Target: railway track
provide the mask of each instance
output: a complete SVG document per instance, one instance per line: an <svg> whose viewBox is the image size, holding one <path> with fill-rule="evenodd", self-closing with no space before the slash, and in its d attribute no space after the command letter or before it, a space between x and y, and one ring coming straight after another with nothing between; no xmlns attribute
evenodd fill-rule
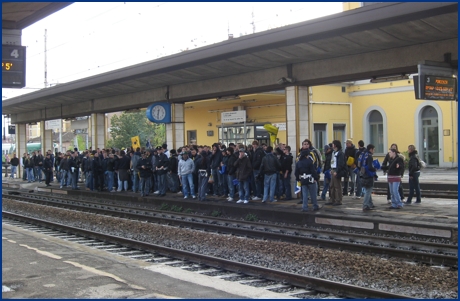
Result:
<svg viewBox="0 0 460 301"><path fill-rule="evenodd" d="M38 231L44 234L56 236L71 241L102 249L133 258L178 267L214 277L237 281L243 284L251 284L258 283L266 289L278 292L285 297L315 296L317 298L326 294L325 298L352 298L407 299L412 297L403 295L346 284L338 282L281 271L223 259L205 255L169 248L162 246L86 230L61 224L10 213L2 212L3 222L16 226L22 226L26 223L29 230Z"/></svg>
<svg viewBox="0 0 460 301"><path fill-rule="evenodd" d="M104 203L96 201L68 199L61 197L52 197L44 195L31 194L29 195L13 195L3 196L25 202L30 202L46 206L50 206L98 214L172 226L252 238L286 242L330 249L342 250L379 256L387 258L398 258L412 262L420 262L426 264L452 267L457 269L458 263L458 246L453 244L447 244L362 234L356 233L330 231L322 229L311 229L300 227L279 226L270 224L216 218L173 212L166 212L149 208L137 208L125 205Z"/></svg>

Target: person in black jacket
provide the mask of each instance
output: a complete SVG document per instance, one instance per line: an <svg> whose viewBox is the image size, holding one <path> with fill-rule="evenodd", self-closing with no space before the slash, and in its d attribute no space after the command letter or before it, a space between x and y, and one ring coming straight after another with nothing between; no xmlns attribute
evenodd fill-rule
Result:
<svg viewBox="0 0 460 301"><path fill-rule="evenodd" d="M210 158L211 162L211 168L213 183L213 195L216 196L221 196L222 194L222 184L220 180L222 176L219 176L219 171L220 165L222 161L222 153L217 143L214 143L212 147L212 153Z"/></svg>
<svg viewBox="0 0 460 301"><path fill-rule="evenodd" d="M366 149L363 153L362 158L362 166L365 171L361 176L361 183L363 190L364 194L363 205L363 211L373 210L375 206L374 205L372 199L372 193L374 182L375 175L371 173L375 173L376 169L373 165L373 154L375 149L375 145L369 144Z"/></svg>
<svg viewBox="0 0 460 301"><path fill-rule="evenodd" d="M331 163L333 151L332 147L332 143L324 146L324 150L325 158L324 164L322 172L324 173L324 178L323 189L321 195L321 199L324 200L326 199L326 193L329 192L329 189L331 181ZM329 195L330 197L330 192Z"/></svg>
<svg viewBox="0 0 460 301"><path fill-rule="evenodd" d="M46 186L51 186L50 184L51 178L52 180L53 168L53 163L51 159L51 154L47 153L46 156L45 160L43 162L43 168L45 175L45 180Z"/></svg>
<svg viewBox="0 0 460 301"><path fill-rule="evenodd" d="M118 188L117 192L121 192L124 187L124 191L128 191L128 180L129 176L128 171L130 167L130 158L126 155L125 151L120 151L120 155L118 159L119 160L116 160L114 165L114 169L118 176Z"/></svg>
<svg viewBox="0 0 460 301"><path fill-rule="evenodd" d="M291 200L292 198L291 179L292 169L293 157L291 153L291 147L289 146L285 146L284 151L284 156L282 156L281 166L281 170L282 174L281 174L283 185L285 197L285 200Z"/></svg>
<svg viewBox="0 0 460 301"><path fill-rule="evenodd" d="M310 155L310 150L306 149L308 150L304 150L300 153L299 160L296 164L295 173L296 180L301 182L302 200L303 203L301 211L308 212L308 200L309 194L313 206L313 210L316 211L320 209L317 203L317 181L320 179L313 162L313 159Z"/></svg>
<svg viewBox="0 0 460 301"><path fill-rule="evenodd" d="M251 199L255 201L262 200L262 194L264 190L264 188L263 177L259 177L261 162L262 164L262 159L264 158L265 154L264 150L262 146L259 146L259 142L255 139L252 143L252 145L254 150L254 154L252 160L253 172L253 176L255 184L256 191L254 191L254 197Z"/></svg>
<svg viewBox="0 0 460 301"><path fill-rule="evenodd" d="M31 157L30 154L27 154L27 156L25 160L24 161L24 166L27 172L27 177L28 183L33 182L35 182L34 171L34 161Z"/></svg>
<svg viewBox="0 0 460 301"><path fill-rule="evenodd" d="M267 146L266 154L262 160L260 171L264 176L264 188L263 203L269 200L271 202L275 202L274 196L276 187L277 175L281 169L281 165L280 162L273 152L273 147Z"/></svg>
<svg viewBox="0 0 460 301"><path fill-rule="evenodd" d="M233 181L235 180L236 167L234 165L237 159L239 154L234 152L233 146L226 149L228 159L227 162L227 175L228 181L227 179L228 184L229 196L227 200L228 201L234 201L235 193L235 186Z"/></svg>
<svg viewBox="0 0 460 301"><path fill-rule="evenodd" d="M17 167L19 164L19 158L17 158L15 153L13 153L13 157L10 161L11 167L11 174L10 176L13 180L16 174L17 168Z"/></svg>
<svg viewBox="0 0 460 301"><path fill-rule="evenodd" d="M139 188L141 195L141 197L147 196L149 195L152 171L152 167L151 160L148 158L146 153L144 151L140 160L138 160L137 165L137 169L139 172L140 179Z"/></svg>
<svg viewBox="0 0 460 301"><path fill-rule="evenodd" d="M416 199L415 203L421 203L421 194L419 181L421 165L419 156L417 151L414 145L408 145L409 161L408 167L409 171L409 195L407 199L406 204L412 204L412 198L414 195L414 190L416 195Z"/></svg>
<svg viewBox="0 0 460 301"><path fill-rule="evenodd" d="M345 157L342 148L341 142L338 140L333 140L332 145L334 152L332 156L331 163L331 180L330 195L331 201L324 205L330 205L337 206L342 205L342 189L341 178L347 176L347 167L345 161Z"/></svg>
<svg viewBox="0 0 460 301"><path fill-rule="evenodd" d="M195 161L194 160L195 166L195 170L197 170L198 174L198 200L201 201L206 201L206 194L208 189L208 185L209 177L211 173L211 161L209 157L207 152L204 150L202 150L199 156L198 155Z"/></svg>
<svg viewBox="0 0 460 301"><path fill-rule="evenodd" d="M158 156L155 167L158 180L158 195L161 196L165 196L166 194L166 174L169 170L170 162L168 158L164 153L164 148L163 150L162 146L158 146L157 149Z"/></svg>
<svg viewBox="0 0 460 301"><path fill-rule="evenodd" d="M239 152L239 156L234 165L236 168L236 177L239 182L239 195L240 199L236 203L245 203L245 204L249 203L250 192L249 185L250 177L253 171L251 161L246 153L244 148L240 148Z"/></svg>

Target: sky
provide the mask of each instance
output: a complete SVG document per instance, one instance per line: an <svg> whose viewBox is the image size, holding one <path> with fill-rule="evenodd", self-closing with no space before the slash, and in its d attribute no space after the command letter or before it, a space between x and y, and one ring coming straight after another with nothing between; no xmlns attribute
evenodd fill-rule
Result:
<svg viewBox="0 0 460 301"><path fill-rule="evenodd" d="M26 87L22 89L2 89L3 99L9 98L36 91L45 87L45 53L48 86L64 83L167 56L186 50L221 42L228 39L228 34L233 34L234 38L316 18L342 12L342 2L204 2L200 3L188 2L95 2L77 2L24 29L22 33L22 45L27 46L26 55ZM45 29L46 31L46 53L45 50Z"/></svg>

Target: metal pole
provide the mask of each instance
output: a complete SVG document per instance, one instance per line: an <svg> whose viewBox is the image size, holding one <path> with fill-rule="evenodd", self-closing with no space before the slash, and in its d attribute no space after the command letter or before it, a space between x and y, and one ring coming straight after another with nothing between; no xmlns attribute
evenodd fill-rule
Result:
<svg viewBox="0 0 460 301"><path fill-rule="evenodd" d="M63 128L62 123L62 119L60 119L60 123L59 138L59 152L63 153L62 152L62 130Z"/></svg>
<svg viewBox="0 0 460 301"><path fill-rule="evenodd" d="M45 81L44 80L45 89L48 85L47 78L47 29L45 29L44 42L44 54L45 58L44 63L44 73Z"/></svg>

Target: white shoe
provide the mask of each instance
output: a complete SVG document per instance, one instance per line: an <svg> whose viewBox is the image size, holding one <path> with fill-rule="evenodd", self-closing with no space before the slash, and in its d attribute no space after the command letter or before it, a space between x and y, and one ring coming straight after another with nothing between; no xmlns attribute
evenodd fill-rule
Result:
<svg viewBox="0 0 460 301"><path fill-rule="evenodd" d="M241 203L245 202L241 199L236 202L237 203Z"/></svg>
<svg viewBox="0 0 460 301"><path fill-rule="evenodd" d="M176 194L182 194L182 192L180 191Z"/></svg>
<svg viewBox="0 0 460 301"><path fill-rule="evenodd" d="M160 192L158 191L156 191L152 194L160 194Z"/></svg>
<svg viewBox="0 0 460 301"><path fill-rule="evenodd" d="M194 195L191 196L193 197L191 198L196 199L196 196Z"/></svg>
<svg viewBox="0 0 460 301"><path fill-rule="evenodd" d="M261 200L261 198L257 197L253 197L252 200L257 201Z"/></svg>
<svg viewBox="0 0 460 301"><path fill-rule="evenodd" d="M265 203L266 201L267 200L262 200L262 203Z"/></svg>
<svg viewBox="0 0 460 301"><path fill-rule="evenodd" d="M60 189L64 188L62 187L64 186L60 186Z"/></svg>
<svg viewBox="0 0 460 301"><path fill-rule="evenodd" d="M185 196L184 195L184 199L187 199L189 197Z"/></svg>
<svg viewBox="0 0 460 301"><path fill-rule="evenodd" d="M250 202L248 200L244 200L244 204L246 204Z"/></svg>
<svg viewBox="0 0 460 301"><path fill-rule="evenodd" d="M230 202L234 201L234 199L230 197L226 200L228 200Z"/></svg>
<svg viewBox="0 0 460 301"><path fill-rule="evenodd" d="M275 199L271 202L277 202L277 199Z"/></svg>

